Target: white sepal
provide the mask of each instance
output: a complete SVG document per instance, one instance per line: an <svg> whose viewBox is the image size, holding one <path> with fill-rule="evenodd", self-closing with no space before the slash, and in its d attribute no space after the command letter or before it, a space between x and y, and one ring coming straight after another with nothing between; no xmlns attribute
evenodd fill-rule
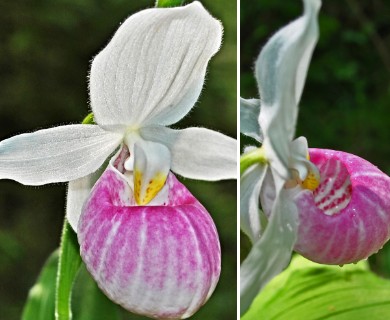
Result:
<svg viewBox="0 0 390 320"><path fill-rule="evenodd" d="M264 166L260 164L256 164L248 169L241 175L240 182L240 227L243 232L248 235L253 244L260 238L261 226L259 212L259 198L260 192L268 166Z"/></svg>
<svg viewBox="0 0 390 320"><path fill-rule="evenodd" d="M289 176L287 171L288 165L289 144L294 135L298 111L298 105L302 92L309 64L313 50L318 38L318 29L317 16L321 2L317 0L304 0L305 7L304 15L283 28L270 39L261 52L256 63L256 76L259 86L261 102L261 109L259 119L260 127L265 137L264 146L270 159L274 162L273 166L286 180Z"/></svg>
<svg viewBox="0 0 390 320"><path fill-rule="evenodd" d="M287 190L283 189L284 181L277 175L273 171L276 188L276 197L269 222L265 231L261 238L255 243L247 257L241 265L240 272L240 294L241 314L244 314L249 307L255 297L259 292L274 276L278 274L288 265L297 236L298 222L298 212L294 203L287 194Z"/></svg>
<svg viewBox="0 0 390 320"><path fill-rule="evenodd" d="M260 99L246 99L240 98L240 132L255 139L260 142L262 142L263 138L260 128L258 120L260 111Z"/></svg>
<svg viewBox="0 0 390 320"><path fill-rule="evenodd" d="M207 64L210 59L219 49L222 36L222 27L219 21L213 18L203 7L199 2L194 2L186 6L173 8L154 8L141 11L129 17L120 27L106 48L95 57L92 64L90 78L90 90L92 107L97 123L110 130L112 126L125 125L138 125L142 126L150 124L168 125L176 122L186 115L198 99L204 80Z"/></svg>

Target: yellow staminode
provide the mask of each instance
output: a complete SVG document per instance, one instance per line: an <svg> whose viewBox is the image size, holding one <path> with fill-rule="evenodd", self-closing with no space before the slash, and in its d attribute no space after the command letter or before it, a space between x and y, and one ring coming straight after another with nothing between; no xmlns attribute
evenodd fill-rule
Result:
<svg viewBox="0 0 390 320"><path fill-rule="evenodd" d="M143 175L141 171L136 169L134 172L134 192L136 203L139 205L145 205L149 203L157 194L163 187L167 178L166 174L161 172L157 172L153 178L148 181L143 181Z"/></svg>
<svg viewBox="0 0 390 320"><path fill-rule="evenodd" d="M320 175L317 168L317 170L309 170L308 174L306 178L302 183L302 187L309 190L313 191L319 186L320 182ZM308 152L306 157L310 162L310 156Z"/></svg>
<svg viewBox="0 0 390 320"><path fill-rule="evenodd" d="M302 183L302 187L309 190L313 191L319 186L320 182L320 177L318 173L310 170L306 178Z"/></svg>

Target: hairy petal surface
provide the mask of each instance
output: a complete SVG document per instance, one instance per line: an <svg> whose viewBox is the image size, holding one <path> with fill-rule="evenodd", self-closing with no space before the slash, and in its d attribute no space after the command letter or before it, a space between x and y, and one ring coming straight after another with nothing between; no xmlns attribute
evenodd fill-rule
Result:
<svg viewBox="0 0 390 320"><path fill-rule="evenodd" d="M255 139L260 142L262 142L263 138L258 120L260 111L260 99L246 99L240 98L240 132Z"/></svg>
<svg viewBox="0 0 390 320"><path fill-rule="evenodd" d="M176 173L188 178L195 179L212 181L224 179L234 179L237 175L237 141L234 139L215 131L203 128L189 128L181 130L175 130L159 126L147 127L140 130L141 135L144 139L158 142L166 145L171 150L171 169Z"/></svg>
<svg viewBox="0 0 390 320"><path fill-rule="evenodd" d="M302 192L294 199L299 211L300 219L299 236L295 247L296 251L313 261L326 264L343 264L355 262L366 258L379 250L390 237L390 178L369 162L357 156L343 152L323 149L310 149L310 158L319 169L321 174L321 184L314 193L307 191Z"/></svg>
<svg viewBox="0 0 390 320"><path fill-rule="evenodd" d="M261 230L259 211L259 202L260 190L266 174L268 166L264 166L260 164L256 164L244 172L240 179L240 226L242 230L251 240L253 244L259 239Z"/></svg>
<svg viewBox="0 0 390 320"><path fill-rule="evenodd" d="M110 166L95 185L81 216L78 231L81 255L90 273L108 297L130 311L155 318L166 319L188 318L208 299L216 286L220 272L220 247L217 233L214 223L205 209L171 173L166 182L169 189L167 200L164 204L151 206L133 206L134 202L133 192L123 174Z"/></svg>
<svg viewBox="0 0 390 320"><path fill-rule="evenodd" d="M256 76L259 86L260 96L262 104L259 119L260 126L264 136L264 146L274 168L285 178L289 178L288 166L289 142L293 139L298 111L298 105L302 92L309 64L313 50L318 38L318 32L317 17L320 6L320 0L304 0L304 15L283 28L272 37L262 50L256 62Z"/></svg>
<svg viewBox="0 0 390 320"><path fill-rule="evenodd" d="M97 122L103 127L153 124L168 125L176 122L188 113L198 99L204 80L207 64L210 59L218 50L221 44L222 30L221 24L208 13L199 2L194 2L186 6L173 8L154 8L141 11L129 17L120 27L106 48L95 57L92 64L90 78L90 91L92 108Z"/></svg>
<svg viewBox="0 0 390 320"><path fill-rule="evenodd" d="M298 226L298 214L297 209L293 202L288 195L288 191L283 189L284 181L273 171L276 188L276 197L269 222L265 231L261 238L254 244L248 256L241 265L240 272L240 294L241 314L244 314L258 293L274 276L278 274L288 265L297 236Z"/></svg>
<svg viewBox="0 0 390 320"><path fill-rule="evenodd" d="M83 125L70 125L41 130L31 133L18 135L0 142L0 179L11 179L27 185L40 185L49 183L69 181L83 177L97 170L105 160L115 149L119 145L122 138L121 134L107 132L95 125Z"/></svg>

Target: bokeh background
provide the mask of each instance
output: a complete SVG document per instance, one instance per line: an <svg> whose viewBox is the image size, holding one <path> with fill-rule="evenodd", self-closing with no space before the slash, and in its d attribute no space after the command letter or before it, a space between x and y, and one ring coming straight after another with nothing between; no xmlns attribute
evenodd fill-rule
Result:
<svg viewBox="0 0 390 320"><path fill-rule="evenodd" d="M134 12L155 5L153 0L130 1L126 0L40 0L30 1L0 1L0 140L22 133L64 124L79 123L89 113L87 79L91 59L106 45L121 21ZM19 319L30 287L34 284L41 267L50 253L58 247L64 214L66 184L57 184L39 187L27 187L12 181L0 181L0 319L5 320ZM216 17L222 21L224 28L224 42L220 51L212 60L209 66L206 85L195 109L183 120L172 127L205 126L236 138L236 47L236 28L237 14L235 1L201 0L205 7ZM212 298L193 318L198 319L236 319L236 181L225 181L216 183L192 181L187 179L185 183L193 194L204 204L214 218L220 235L223 259L221 279ZM122 319L141 319L124 311ZM55 319L49 315L47 319Z"/></svg>
<svg viewBox="0 0 390 320"><path fill-rule="evenodd" d="M390 2L383 0L354 0L328 1L324 0L319 16L320 38L313 56L301 102L296 135L308 137L309 146L345 151L363 157L380 168L384 172L390 176L390 23ZM257 56L267 40L280 28L302 14L302 1L241 0L241 73L240 85L242 98L258 97L257 85L253 75L253 67ZM371 268L380 275L390 278L390 244L388 243L380 252L369 259ZM246 236L241 235L241 258L245 257L250 247ZM249 139L242 138L242 146L255 143Z"/></svg>

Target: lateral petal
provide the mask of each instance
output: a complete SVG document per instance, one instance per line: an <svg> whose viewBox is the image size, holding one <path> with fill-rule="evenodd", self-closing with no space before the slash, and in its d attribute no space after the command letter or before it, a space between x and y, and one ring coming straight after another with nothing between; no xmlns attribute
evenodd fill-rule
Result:
<svg viewBox="0 0 390 320"><path fill-rule="evenodd" d="M119 144L122 138L120 134L107 132L95 125L83 125L70 125L41 130L31 133L18 135L0 142L0 179L11 179L27 185L39 185L56 182L65 182L83 177L97 170L105 160L115 149Z"/></svg>
<svg viewBox="0 0 390 320"><path fill-rule="evenodd" d="M262 142L263 136L261 132L258 117L259 119L260 107L260 99L246 99L240 98L240 132L245 135L249 136L257 140L257 141Z"/></svg>
<svg viewBox="0 0 390 320"><path fill-rule="evenodd" d="M187 178L212 181L226 179L235 179L237 176L237 141L234 139L215 131L203 128L188 128L181 130L175 130L160 126L155 126L140 129L140 134L144 139L157 142L164 144L170 149L172 158L171 170Z"/></svg>
<svg viewBox="0 0 390 320"><path fill-rule="evenodd" d="M241 314L244 314L258 293L274 276L278 274L288 265L295 242L297 238L298 220L298 212L296 206L287 194L287 190L283 188L284 180L274 173L274 177L276 188L276 197L269 222L265 231L261 238L255 243L247 257L241 265L240 272L240 292Z"/></svg>
<svg viewBox="0 0 390 320"><path fill-rule="evenodd" d="M260 192L268 166L264 166L260 164L257 164L246 170L240 179L240 226L243 232L247 234L253 244L259 239L261 230L259 211L259 202Z"/></svg>
<svg viewBox="0 0 390 320"><path fill-rule="evenodd" d="M304 0L304 12L303 16L281 29L270 39L261 52L256 63L256 77L258 82L262 106L260 112L259 123L265 137L264 144L275 169L285 178L289 178L288 167L288 161L289 143L294 137L299 102L302 92L311 56L318 38L318 28L317 17L321 2L320 0Z"/></svg>
<svg viewBox="0 0 390 320"><path fill-rule="evenodd" d="M218 50L221 44L222 30L221 24L208 13L199 2L196 1L186 6L173 8L154 8L141 11L129 17L120 27L106 48L95 57L92 64L90 78L90 90L92 107L97 123L105 128L114 125L135 125L155 124L168 125L176 122L186 115L198 99L204 80L207 64L210 59Z"/></svg>

